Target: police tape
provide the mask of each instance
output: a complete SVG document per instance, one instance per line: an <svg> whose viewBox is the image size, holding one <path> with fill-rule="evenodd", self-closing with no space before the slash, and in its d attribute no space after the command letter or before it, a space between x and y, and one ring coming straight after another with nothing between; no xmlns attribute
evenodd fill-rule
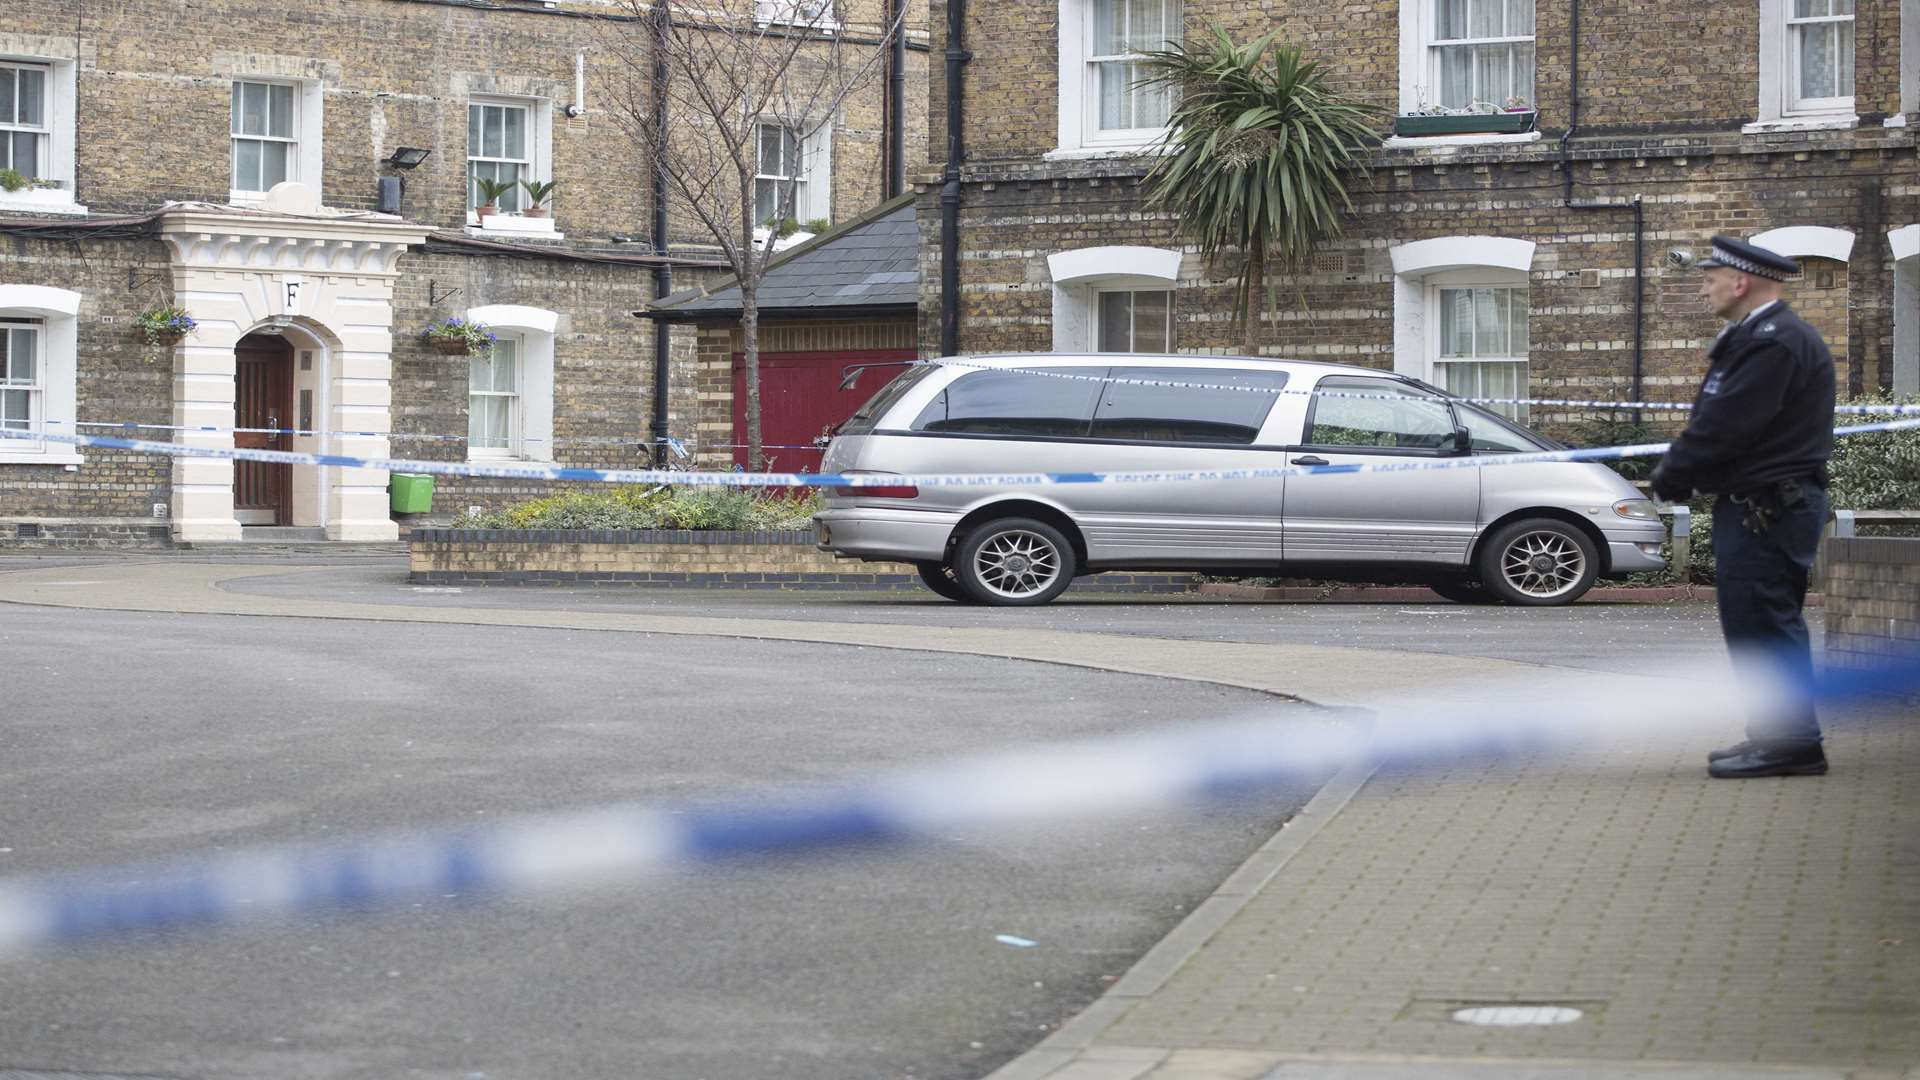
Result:
<svg viewBox="0 0 1920 1080"><path fill-rule="evenodd" d="M752 488L821 487L858 489L864 487L1015 487L1264 480L1295 476L1389 473L1566 462L1595 462L1663 454L1671 444L1657 443L1551 451L1515 452L1331 464L1292 464L1232 469L935 474L698 472L657 469L614 469L541 464L520 464L361 457L145 441L104 436L73 435L0 429L0 437L173 456L503 479ZM1920 418L1836 428L1835 437L1920 428ZM1276 447L1271 453L1309 452Z"/></svg>
<svg viewBox="0 0 1920 1080"><path fill-rule="evenodd" d="M1280 395L1323 397L1359 400L1408 400L1412 395L1401 393L1380 393L1355 390L1303 389L1245 384L1196 382L1173 379L1149 379L1134 377L1083 375L1019 364L988 364L946 358L912 362L906 366L952 367L980 371L1017 372L1041 377L1141 387L1251 393L1269 396ZM1692 411L1693 403L1549 398L1506 398L1461 396L1439 391L1445 400L1481 405L1562 407L1593 410ZM1920 415L1920 404L1847 404L1835 406L1836 414L1871 415ZM1257 376L1285 373L1248 369L1238 369ZM1339 377L1370 377L1364 371L1351 374L1341 373Z"/></svg>
<svg viewBox="0 0 1920 1080"><path fill-rule="evenodd" d="M1149 734L990 753L893 772L873 780L745 801L673 808L630 805L511 819L486 826L391 833L358 843L261 849L210 857L0 881L0 958L33 949L173 929L223 926L325 912L367 913L413 901L545 893L627 881L662 869L892 842L936 840L963 829L1171 807L1290 782L1318 782L1344 766L1366 764L1419 768L1568 750L1579 745L1627 746L1640 753L1678 746L1722 715L1788 707L1813 697L1829 707L1871 695L1920 693L1920 662L1870 671L1830 673L1809 686L1776 676L1693 684L1692 691L1639 696L1626 705L1613 693L1567 693L1567 672L1478 687L1475 697L1449 704L1432 691L1376 710L1370 731L1355 723L1298 717L1285 724L1267 716Z"/></svg>

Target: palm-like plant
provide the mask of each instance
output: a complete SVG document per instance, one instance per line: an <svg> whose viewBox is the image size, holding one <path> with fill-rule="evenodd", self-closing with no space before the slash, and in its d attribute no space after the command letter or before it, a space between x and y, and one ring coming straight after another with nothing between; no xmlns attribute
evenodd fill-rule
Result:
<svg viewBox="0 0 1920 1080"><path fill-rule="evenodd" d="M1254 304L1273 260L1291 268L1305 265L1316 247L1341 233L1343 214L1353 210L1346 184L1350 173L1365 174L1364 147L1378 138L1373 125L1382 109L1326 87L1321 69L1292 46L1274 44L1274 32L1239 45L1221 28L1213 25L1205 36L1148 54L1149 75L1142 83L1168 85L1180 93L1159 158L1146 178L1149 206L1169 208L1212 267L1224 251L1245 251L1245 261L1236 279L1234 319L1248 353L1253 352Z"/></svg>

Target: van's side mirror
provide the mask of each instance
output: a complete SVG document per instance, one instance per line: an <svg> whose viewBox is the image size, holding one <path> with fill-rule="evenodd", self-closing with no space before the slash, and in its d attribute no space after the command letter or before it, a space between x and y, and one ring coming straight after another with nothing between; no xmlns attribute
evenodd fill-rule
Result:
<svg viewBox="0 0 1920 1080"><path fill-rule="evenodd" d="M1472 448L1471 432L1464 426L1456 425L1453 430L1453 437L1452 448L1454 454L1462 455L1469 454Z"/></svg>

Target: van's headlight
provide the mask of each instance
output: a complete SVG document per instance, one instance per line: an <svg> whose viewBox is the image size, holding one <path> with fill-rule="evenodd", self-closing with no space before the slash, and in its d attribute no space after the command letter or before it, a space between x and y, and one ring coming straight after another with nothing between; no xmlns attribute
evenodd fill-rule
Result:
<svg viewBox="0 0 1920 1080"><path fill-rule="evenodd" d="M1656 522L1661 519L1654 503L1647 499L1628 499L1613 504L1613 510L1616 515L1627 519Z"/></svg>

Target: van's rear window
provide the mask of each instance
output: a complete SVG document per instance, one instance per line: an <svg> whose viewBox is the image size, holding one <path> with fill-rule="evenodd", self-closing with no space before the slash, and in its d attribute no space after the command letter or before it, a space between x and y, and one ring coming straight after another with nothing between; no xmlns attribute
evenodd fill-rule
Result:
<svg viewBox="0 0 1920 1080"><path fill-rule="evenodd" d="M972 372L956 379L913 420L912 431L1029 437L1086 437L1107 370L1100 367L1062 367L1019 370L989 370Z"/></svg>
<svg viewBox="0 0 1920 1080"><path fill-rule="evenodd" d="M913 364L908 366L882 387L846 421L836 429L836 435L861 435L871 433L882 416L917 383L935 371L934 365Z"/></svg>

